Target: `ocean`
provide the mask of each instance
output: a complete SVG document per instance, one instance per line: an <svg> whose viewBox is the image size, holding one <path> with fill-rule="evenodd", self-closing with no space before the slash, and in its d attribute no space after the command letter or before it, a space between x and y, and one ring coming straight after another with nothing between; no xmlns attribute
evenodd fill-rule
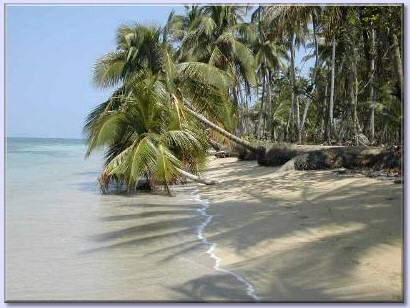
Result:
<svg viewBox="0 0 410 308"><path fill-rule="evenodd" d="M248 302L257 299L252 293L252 287L240 276L222 268L214 250L217 244L206 241L206 228L212 217L205 212L208 204L200 198L195 184L173 187L175 196L171 197L158 193L140 193L132 195L100 195L97 179L103 165L102 154L96 154L85 160L86 143L81 140L55 139L7 138L6 148L5 247L5 298L6 302L25 301L77 301L198 302ZM232 288L228 291L217 286L222 282L231 284Z"/></svg>

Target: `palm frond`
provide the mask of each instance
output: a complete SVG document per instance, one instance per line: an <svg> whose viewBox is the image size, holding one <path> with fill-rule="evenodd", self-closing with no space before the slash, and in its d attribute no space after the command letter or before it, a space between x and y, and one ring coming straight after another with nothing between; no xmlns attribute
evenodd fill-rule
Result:
<svg viewBox="0 0 410 308"><path fill-rule="evenodd" d="M232 81L228 74L222 70L218 68L205 63L195 62L185 62L176 65L177 69L178 75L181 80L186 80L188 79L197 81L207 85L211 85L215 87L223 90L227 89L230 85Z"/></svg>
<svg viewBox="0 0 410 308"><path fill-rule="evenodd" d="M153 172L150 177L152 182L155 184L160 184L165 185L168 190L168 185L174 183L179 176L179 172L178 170L181 166L181 162L173 154L167 147L162 144L159 144L157 151L156 164Z"/></svg>
<svg viewBox="0 0 410 308"><path fill-rule="evenodd" d="M110 144L114 143L117 137L118 131L122 124L126 120L125 116L122 112L116 111L107 111L102 113L96 121L94 121L89 129L88 144L88 148L86 153L86 157L90 155L92 151Z"/></svg>
<svg viewBox="0 0 410 308"><path fill-rule="evenodd" d="M93 73L93 82L95 86L102 88L106 88L117 85L121 81L124 76L124 68L126 64L126 54L122 51L117 51L108 53L104 56L97 60L94 66Z"/></svg>

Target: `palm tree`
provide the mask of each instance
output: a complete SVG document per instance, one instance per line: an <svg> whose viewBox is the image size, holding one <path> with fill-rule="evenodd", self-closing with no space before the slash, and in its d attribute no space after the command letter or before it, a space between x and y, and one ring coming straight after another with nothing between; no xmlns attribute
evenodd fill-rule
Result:
<svg viewBox="0 0 410 308"><path fill-rule="evenodd" d="M251 32L247 24L243 22L243 16L248 8L244 6L217 6L211 5L199 7L195 6L187 7L187 11L185 15L172 15L167 24L167 28L177 42L180 48L177 52L179 61L196 61L208 63L223 70L229 74L233 81L229 91L233 101L235 111L239 116L239 124L242 124L242 109L239 101L241 96L241 83L247 96L250 96L250 87L256 84L255 65L252 52L246 43L246 41Z"/></svg>
<svg viewBox="0 0 410 308"><path fill-rule="evenodd" d="M301 122L297 90L295 56L296 48L299 48L305 41L306 36L308 32L308 24L311 18L312 6L296 5L277 5L267 7L264 16L264 20L270 25L271 29L269 36L272 38L283 36L287 38L285 43L290 52L290 68L289 72L292 90L292 104L291 106L292 120L297 132L297 139L298 143L301 143Z"/></svg>
<svg viewBox="0 0 410 308"><path fill-rule="evenodd" d="M264 118L264 113L267 117L266 125L267 127L267 131L271 131L272 127L272 106L271 97L272 79L274 75L277 75L277 71L283 67L282 59L286 59L287 57L286 53L282 46L275 41L270 40L267 38L268 30L267 23L263 23L263 16L265 13L265 6L259 6L252 15L252 21L255 25L256 23L257 33L254 40L250 42L255 55L255 59L257 66L257 74L259 78L259 83L262 87L261 94L261 107L259 113L258 125L256 129L256 134L259 139L262 137Z"/></svg>
<svg viewBox="0 0 410 308"><path fill-rule="evenodd" d="M331 53L330 68L331 72L330 81L330 94L328 112L327 139L327 140L330 145L332 132L334 131L334 106L335 96L336 56L336 44L337 46L336 38L340 30L342 19L342 11L340 7L332 6L327 8L326 7L322 16L323 30L323 34L326 40L331 47Z"/></svg>
<svg viewBox="0 0 410 308"><path fill-rule="evenodd" d="M140 177L145 177L151 185L164 185L170 194L169 185L176 182L182 172L185 176L189 172L197 175L203 168L206 158L206 151L209 146L206 135L193 119L178 109L177 97L165 95L164 83L153 78L136 79L128 85L131 90L125 95L118 96L112 99L122 102L120 107L112 110L108 108L109 103L104 103L97 107L98 111L88 118L85 128L89 143L87 154L101 147L108 147L106 154L106 165L100 179L103 187L113 180L126 184L129 190L136 186Z"/></svg>
<svg viewBox="0 0 410 308"><path fill-rule="evenodd" d="M137 32L154 33L154 29L138 25L136 29L121 27L118 32L118 43L117 58L112 63L110 54L98 60L95 68L94 81L97 86L104 87L116 84L121 84L109 100L96 108L87 119L85 129L89 145L88 154L101 147L108 147L106 155L106 167L101 176L101 182L104 188L113 179L127 184L129 190L136 186L139 177L144 176L153 184L163 184L169 192L168 185L176 181L178 175L197 174L202 168L208 144L201 124L210 126L233 140L253 149L248 143L229 133L220 127L230 115L228 89L231 81L226 73L211 65L198 62L175 63L171 48L166 42L159 42L159 35L143 35ZM135 39L142 37L146 40ZM203 114L213 121L206 119Z"/></svg>

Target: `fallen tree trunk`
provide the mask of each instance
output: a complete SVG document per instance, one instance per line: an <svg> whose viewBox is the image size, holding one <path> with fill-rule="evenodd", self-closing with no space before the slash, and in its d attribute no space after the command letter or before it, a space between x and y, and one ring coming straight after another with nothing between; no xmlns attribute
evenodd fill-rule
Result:
<svg viewBox="0 0 410 308"><path fill-rule="evenodd" d="M223 151L219 151L214 154L215 156L215 157L219 158L232 157L238 157L238 153L237 152L229 151L230 150L226 151L222 150Z"/></svg>
<svg viewBox="0 0 410 308"><path fill-rule="evenodd" d="M220 182L211 179L203 178L200 177L190 173L181 169L177 169L180 174L185 177L197 183L199 183L207 185L212 185L217 184Z"/></svg>
<svg viewBox="0 0 410 308"><path fill-rule="evenodd" d="M306 146L296 147L298 146L274 146L259 155L258 160L259 164L265 166L281 166L289 161L293 159L293 163L296 170L316 170L340 168L342 167L351 169L358 168L391 168L400 169L402 164L402 157L400 147L386 149L382 148L356 147L344 147Z"/></svg>
<svg viewBox="0 0 410 308"><path fill-rule="evenodd" d="M222 144L214 140L214 139L209 137L209 141L211 145L214 149L214 150L219 151L223 150L228 147L226 147Z"/></svg>
<svg viewBox="0 0 410 308"><path fill-rule="evenodd" d="M224 129L215 124L198 112L194 110L195 109L186 102L184 102L185 110L187 111L199 121L207 127L208 127L216 131L223 136L229 140L249 150L255 152L259 150L249 142L246 140L240 138L230 133Z"/></svg>

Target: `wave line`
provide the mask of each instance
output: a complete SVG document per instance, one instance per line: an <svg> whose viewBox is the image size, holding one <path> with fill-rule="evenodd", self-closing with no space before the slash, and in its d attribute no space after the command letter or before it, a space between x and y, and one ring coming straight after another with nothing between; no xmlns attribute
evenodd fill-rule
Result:
<svg viewBox="0 0 410 308"><path fill-rule="evenodd" d="M208 214L207 210L209 207L209 203L207 200L201 199L198 188L193 194L196 198L197 201L201 203L202 207L196 210L200 213L200 215L205 217L204 222L198 226L197 231L197 236L200 241L204 244L211 246L206 252L211 258L215 260L214 269L221 272L228 274L236 278L241 283L245 284L247 293L251 298L257 302L261 301L260 297L257 295L255 290L251 283L248 282L245 278L238 274L232 271L222 268L222 260L216 255L215 250L218 244L210 242L205 238L203 234L204 230L209 224L213 220L213 215Z"/></svg>

